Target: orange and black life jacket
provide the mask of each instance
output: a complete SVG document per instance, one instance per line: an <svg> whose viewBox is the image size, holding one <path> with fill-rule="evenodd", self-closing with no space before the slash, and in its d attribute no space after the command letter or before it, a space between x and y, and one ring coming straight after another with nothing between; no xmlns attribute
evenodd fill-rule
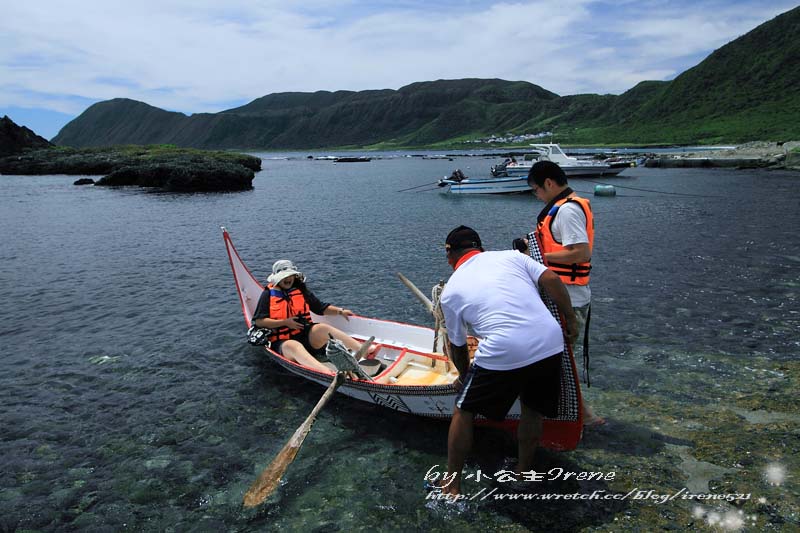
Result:
<svg viewBox="0 0 800 533"><path fill-rule="evenodd" d="M292 317L301 317L311 324L310 309L301 290L297 288L292 288L287 291L284 291L272 285L268 285L270 300L270 313L269 318L277 320L283 320ZM286 340L300 333L303 330L291 329L284 326L275 329L269 338L270 342Z"/></svg>
<svg viewBox="0 0 800 533"><path fill-rule="evenodd" d="M559 208L568 202L573 202L581 207L586 217L587 231L590 253L593 249L594 229L593 217L589 200L575 196L567 196L574 191L567 189L545 208L538 218L537 231L543 253L549 253L568 249L554 238L552 232L552 226ZM559 276L563 283L574 285L589 285L591 266L591 260L583 263L576 263L568 264L546 261L547 267Z"/></svg>

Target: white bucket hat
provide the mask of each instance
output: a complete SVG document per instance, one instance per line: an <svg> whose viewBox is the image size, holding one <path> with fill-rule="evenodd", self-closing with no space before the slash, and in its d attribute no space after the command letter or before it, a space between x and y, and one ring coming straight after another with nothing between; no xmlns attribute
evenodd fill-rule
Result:
<svg viewBox="0 0 800 533"><path fill-rule="evenodd" d="M272 273L267 279L269 284L276 285L289 276L298 276L301 280L305 278L302 273L298 271L297 267L289 260L278 260L273 264Z"/></svg>

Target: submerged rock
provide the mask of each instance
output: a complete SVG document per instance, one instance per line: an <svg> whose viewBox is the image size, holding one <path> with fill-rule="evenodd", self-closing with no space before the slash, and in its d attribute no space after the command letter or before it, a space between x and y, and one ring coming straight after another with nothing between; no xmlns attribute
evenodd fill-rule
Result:
<svg viewBox="0 0 800 533"><path fill-rule="evenodd" d="M72 185L79 185L77 186L84 185L88 185L93 184L95 183L93 179L89 178L81 178L72 183L74 184Z"/></svg>

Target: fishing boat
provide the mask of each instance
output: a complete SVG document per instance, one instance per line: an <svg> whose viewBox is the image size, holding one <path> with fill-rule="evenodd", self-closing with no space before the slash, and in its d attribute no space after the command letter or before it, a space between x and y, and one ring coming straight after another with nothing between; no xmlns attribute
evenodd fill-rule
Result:
<svg viewBox="0 0 800 533"><path fill-rule="evenodd" d="M349 157L337 157L332 160L336 163L349 163L366 162L370 162L371 158L363 156L353 157L347 156Z"/></svg>
<svg viewBox="0 0 800 533"><path fill-rule="evenodd" d="M380 362L382 370L374 377L349 379L339 387L337 392L356 399L404 413L439 419L451 419L457 390L454 384L458 376L457 371L444 354L434 348L435 332L432 328L365 317L320 316L312 313L313 322L330 324L362 342L373 336L378 349L368 356ZM565 370L562 374L562 395L557 418L544 420L542 446L557 450L568 450L576 447L581 435L580 393L573 359L570 355L564 357ZM224 241L237 289L245 324L249 327L259 298L264 288L253 275L239 256L227 231L222 227ZM312 382L328 386L335 377L335 370L321 372L288 360L265 345L264 353L271 360L287 370ZM501 425L513 430L520 419L520 404L516 402ZM479 418L476 423L493 424Z"/></svg>
<svg viewBox="0 0 800 533"><path fill-rule="evenodd" d="M442 192L454 194L520 194L532 192L527 183L527 175L523 177L515 176L513 177L503 176L488 178L482 178L476 179L467 177L460 179L452 177L447 177L443 178L438 181L438 186L444 188Z"/></svg>
<svg viewBox="0 0 800 533"><path fill-rule="evenodd" d="M529 161L504 163L492 166L490 170L491 175L495 177L516 177L525 181L532 166L539 161L551 161L559 165L568 178L608 177L617 175L630 166L630 164L614 165L592 160L580 159L566 155L559 145L554 143L531 144L533 151L533 158Z"/></svg>

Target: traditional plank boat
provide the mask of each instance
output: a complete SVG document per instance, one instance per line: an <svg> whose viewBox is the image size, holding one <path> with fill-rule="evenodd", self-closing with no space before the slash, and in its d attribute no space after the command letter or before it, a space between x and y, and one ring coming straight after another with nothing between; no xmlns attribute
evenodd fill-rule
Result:
<svg viewBox="0 0 800 533"><path fill-rule="evenodd" d="M452 416L457 391L454 384L458 375L456 369L442 353L432 351L436 332L432 328L352 315L348 321L342 316L322 316L311 314L316 323L328 323L363 342L373 335L379 348L372 354L385 368L370 380L364 379L348 380L337 390L347 396L402 412L433 418L448 419ZM541 444L548 448L559 450L574 449L580 439L582 427L580 416L580 393L574 363L570 354L564 358L564 371L562 375L562 395L557 418L544 420L544 432ZM255 278L239 256L227 231L222 227L224 240L237 289L245 322L249 328L259 298L264 288ZM288 360L268 347L264 347L266 355L273 361L292 373L327 387L335 377L334 371L323 373ZM520 407L517 401L508 414L504 425L514 430L520 416ZM478 423L493 425L490 421L478 419Z"/></svg>

